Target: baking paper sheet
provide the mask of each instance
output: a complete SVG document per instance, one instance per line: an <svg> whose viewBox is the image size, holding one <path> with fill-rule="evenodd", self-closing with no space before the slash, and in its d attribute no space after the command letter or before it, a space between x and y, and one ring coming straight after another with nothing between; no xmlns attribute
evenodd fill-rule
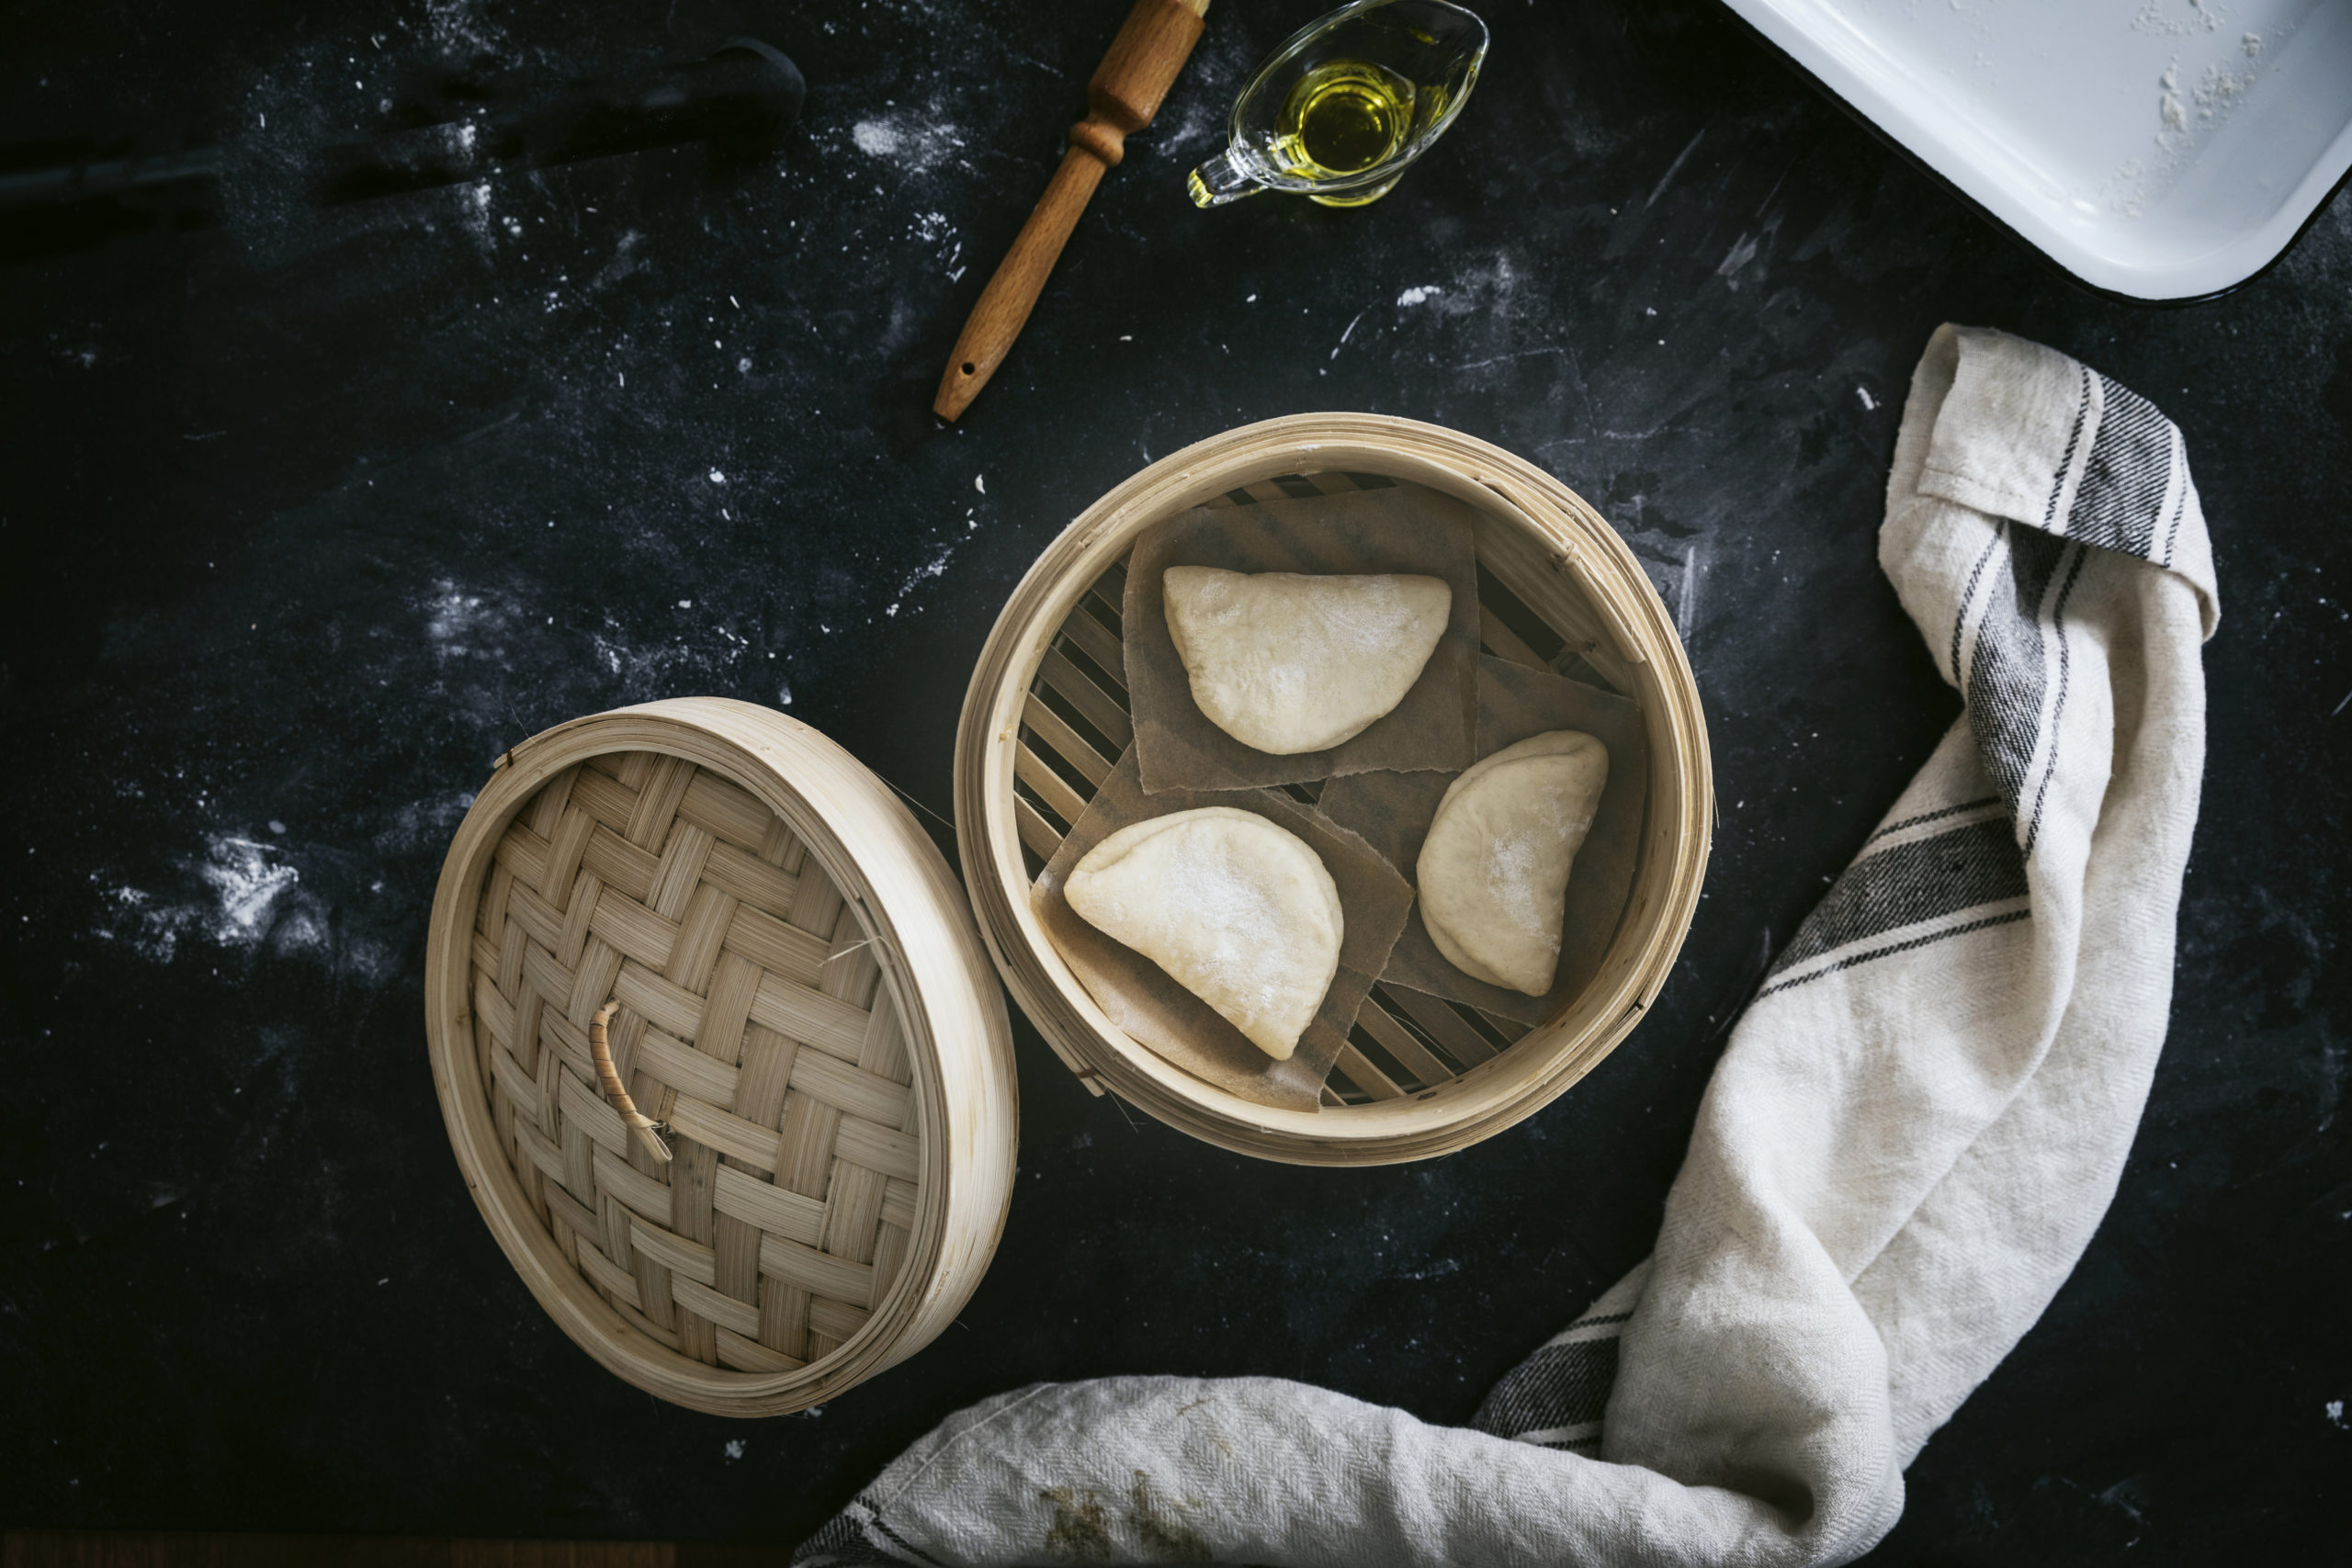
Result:
<svg viewBox="0 0 2352 1568"><path fill-rule="evenodd" d="M1541 670L1487 657L1478 660L1476 757L1483 758L1529 737L1562 728L1595 735L1610 750L1610 772L1590 830L1576 859L1567 886L1562 946L1553 988L1540 998L1475 979L1444 958L1427 931L1416 902L1380 981L1471 1005L1497 1016L1532 1025L1549 1021L1577 997L1596 974L1623 915L1636 865L1647 785L1646 741L1637 705L1630 700ZM1416 879L1416 863L1439 803L1457 773L1380 772L1333 779L1320 796L1324 818L1371 845L1408 881Z"/></svg>
<svg viewBox="0 0 2352 1568"><path fill-rule="evenodd" d="M1128 562L1123 609L1125 676L1132 704L1142 787L1152 794L1176 789L1223 790L1306 782L1379 769L1461 771L1473 761L1479 621L1473 509L1426 487L1401 483L1392 488L1273 501L1247 506L1197 508L1159 525L1140 538ZM1168 627L1162 596L1162 573L1174 565L1208 566L1246 572L1283 571L1319 574L1411 573L1442 578L1453 589L1449 625L1419 678L1394 710L1335 749L1283 756L1260 751L1227 735L1199 710Z"/></svg>
<svg viewBox="0 0 2352 1568"><path fill-rule="evenodd" d="M1405 880L1368 843L1285 795L1272 791L1199 792L1178 789L1146 795L1139 785L1136 748L1130 747L1032 888L1033 907L1057 951L1114 1022L1163 1058L1213 1084L1261 1104L1304 1111L1319 1109L1321 1089L1371 987L1387 964L1413 897ZM1320 1007L1288 1062L1274 1062L1230 1023L1149 960L1088 923L1070 908L1063 892L1071 866L1109 835L1136 822L1202 807L1235 807L1261 815L1306 840L1332 874L1342 906L1343 930L1339 968Z"/></svg>

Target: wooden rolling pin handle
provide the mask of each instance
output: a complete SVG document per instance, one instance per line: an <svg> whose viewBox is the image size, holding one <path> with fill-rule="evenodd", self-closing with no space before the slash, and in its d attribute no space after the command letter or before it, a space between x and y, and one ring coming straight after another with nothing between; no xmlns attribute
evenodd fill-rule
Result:
<svg viewBox="0 0 2352 1568"><path fill-rule="evenodd" d="M1125 130L1091 116L1071 127L1068 136L1069 151L1088 153L1103 168L1114 166L1123 160Z"/></svg>
<svg viewBox="0 0 2352 1568"><path fill-rule="evenodd" d="M934 413L952 422L971 403L1004 359L1038 299L1045 283L1105 169L1123 161L1125 136L1145 126L1155 115L1203 29L1206 0L1138 0L1088 85L1089 115L1071 129L1063 160L1004 260L991 277L960 334L934 400Z"/></svg>

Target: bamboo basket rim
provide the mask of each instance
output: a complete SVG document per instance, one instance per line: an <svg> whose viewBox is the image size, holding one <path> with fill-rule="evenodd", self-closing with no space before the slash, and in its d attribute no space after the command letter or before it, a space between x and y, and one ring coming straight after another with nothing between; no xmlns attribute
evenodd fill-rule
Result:
<svg viewBox="0 0 2352 1568"><path fill-rule="evenodd" d="M1286 416L1217 434L1145 467L1092 503L1046 547L1011 594L976 666L960 718L954 778L960 861L984 941L1015 998L1064 1063L1097 1093L1107 1089L1160 1120L1223 1148L1292 1164L1387 1164L1456 1151L1542 1109L1610 1053L1645 1013L1665 979L1690 924L1710 852L1714 802L1705 720L1687 656L1665 606L1628 547L1589 503L1555 477L1501 448L1444 427L1383 415L1325 412ZM1419 1093L1339 1111L1291 1111L1253 1103L1191 1075L1125 1035L1103 1012L1046 937L1033 911L1012 802L1022 705L1064 622L1095 581L1149 525L1244 485L1283 475L1337 470L1425 483L1513 525L1545 546L1554 570L1566 573L1637 680L1655 773L1670 778L1668 861L1659 870L1665 892L1637 922L1630 911L1609 952L1633 942L1632 961L1501 1054ZM1561 1020L1580 1014L1589 1021L1569 1037ZM1656 816L1662 793L1654 781L1650 810Z"/></svg>
<svg viewBox="0 0 2352 1568"><path fill-rule="evenodd" d="M1009 1018L945 859L899 798L836 741L792 716L736 699L690 696L631 705L557 724L503 752L452 840L437 884L428 936L425 981L428 1049L435 1088L462 1176L495 1240L542 1308L599 1364L639 1388L704 1413L746 1417L786 1414L821 1403L921 1349L955 1317L986 1269L1008 1215L1018 1134L1017 1093ZM919 1137L916 1210L907 1256L885 1297L856 1332L833 1350L792 1371L755 1372L708 1365L658 1343L613 1311L537 1222L496 1134L472 1045L469 929L500 836L548 781L587 757L637 751L679 757L740 785L781 818L865 923L885 987L906 1032ZM954 1062L940 1048L950 1032L968 1041ZM869 863L899 886L886 896Z"/></svg>

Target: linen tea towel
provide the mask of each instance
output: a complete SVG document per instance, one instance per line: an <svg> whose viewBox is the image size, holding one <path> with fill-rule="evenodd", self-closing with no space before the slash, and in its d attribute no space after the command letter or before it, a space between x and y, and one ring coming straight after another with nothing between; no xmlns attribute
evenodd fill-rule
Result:
<svg viewBox="0 0 2352 1568"><path fill-rule="evenodd" d="M1901 1513L1904 1467L2038 1317L2080 1256L2115 1190L2166 1027L2178 892L2196 814L2203 753L2202 646L2219 613L2208 538L2177 430L2144 400L2056 352L1996 332L1942 327L1916 371L1891 473L1880 560L1966 711L1768 974L1713 1077L1652 1257L1497 1386L1467 1430L1277 1379L1116 1378L1024 1389L961 1411L902 1455L796 1556L797 1564L1233 1562L1269 1564L1816 1564L1849 1562L1881 1539Z"/></svg>

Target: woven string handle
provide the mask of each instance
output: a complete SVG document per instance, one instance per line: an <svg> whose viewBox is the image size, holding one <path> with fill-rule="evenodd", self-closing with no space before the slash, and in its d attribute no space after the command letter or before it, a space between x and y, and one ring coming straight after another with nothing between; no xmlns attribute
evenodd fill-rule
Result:
<svg viewBox="0 0 2352 1568"><path fill-rule="evenodd" d="M607 1031L608 1021L618 1007L616 999L608 1001L594 1013L588 1032L591 1054L605 1098L655 1160L667 1162L673 1154L657 1132L659 1123L639 1112L618 1076L610 1051Z"/></svg>

